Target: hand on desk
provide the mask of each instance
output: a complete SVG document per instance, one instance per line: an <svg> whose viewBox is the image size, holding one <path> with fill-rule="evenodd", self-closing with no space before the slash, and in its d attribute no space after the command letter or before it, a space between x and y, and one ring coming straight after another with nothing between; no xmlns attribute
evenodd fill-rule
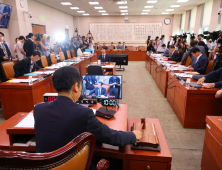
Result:
<svg viewBox="0 0 222 170"><path fill-rule="evenodd" d="M140 140L142 136L142 134L140 130L134 130L133 132L135 135L137 140Z"/></svg>
<svg viewBox="0 0 222 170"><path fill-rule="evenodd" d="M202 87L205 88L209 88L207 89L214 88L215 84L216 83L209 83L211 84L207 84Z"/></svg>
<svg viewBox="0 0 222 170"><path fill-rule="evenodd" d="M198 86L199 84L203 84L206 79L204 78L206 77L203 77L197 81Z"/></svg>
<svg viewBox="0 0 222 170"><path fill-rule="evenodd" d="M194 70L192 66L189 66L187 70L189 71L193 71Z"/></svg>
<svg viewBox="0 0 222 170"><path fill-rule="evenodd" d="M222 98L222 90L218 90L216 93L215 98Z"/></svg>

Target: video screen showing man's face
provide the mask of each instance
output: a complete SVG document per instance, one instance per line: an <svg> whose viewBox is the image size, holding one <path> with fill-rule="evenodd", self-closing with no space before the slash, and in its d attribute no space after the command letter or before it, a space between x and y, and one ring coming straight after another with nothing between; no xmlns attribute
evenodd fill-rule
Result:
<svg viewBox="0 0 222 170"><path fill-rule="evenodd" d="M0 3L0 28L8 28L10 18L11 14L12 7L8 5Z"/></svg>
<svg viewBox="0 0 222 170"><path fill-rule="evenodd" d="M84 75L86 76L82 76L83 80L82 87L82 95L84 95L86 99L87 98L102 98L107 99L105 98L116 99L121 99L122 97L122 76L116 76L104 75L100 76L96 75L95 76L91 75Z"/></svg>

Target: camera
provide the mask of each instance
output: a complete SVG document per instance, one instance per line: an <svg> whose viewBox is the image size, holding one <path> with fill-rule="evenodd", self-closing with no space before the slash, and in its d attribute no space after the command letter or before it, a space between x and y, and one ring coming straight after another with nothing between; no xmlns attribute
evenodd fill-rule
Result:
<svg viewBox="0 0 222 170"><path fill-rule="evenodd" d="M32 15L30 11L28 14L29 19L30 18L32 18Z"/></svg>
<svg viewBox="0 0 222 170"><path fill-rule="evenodd" d="M35 36L36 37L35 41L41 41L41 39L43 35L44 34L36 33Z"/></svg>
<svg viewBox="0 0 222 170"><path fill-rule="evenodd" d="M218 11L218 15L221 15L222 13L222 8L219 8Z"/></svg>
<svg viewBox="0 0 222 170"><path fill-rule="evenodd" d="M75 32L78 33L78 30L76 26Z"/></svg>
<svg viewBox="0 0 222 170"><path fill-rule="evenodd" d="M220 38L217 43L222 43L222 31L215 31L211 32L207 31L204 31L203 34L209 34L206 36L204 36L204 39L212 39L212 41L214 41L218 39L220 36Z"/></svg>

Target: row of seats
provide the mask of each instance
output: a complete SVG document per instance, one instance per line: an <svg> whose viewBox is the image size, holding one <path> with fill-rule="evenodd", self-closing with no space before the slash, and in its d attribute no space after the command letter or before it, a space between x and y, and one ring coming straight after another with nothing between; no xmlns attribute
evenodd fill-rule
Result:
<svg viewBox="0 0 222 170"><path fill-rule="evenodd" d="M146 50L146 46L138 46L138 51L145 51ZM136 50L136 47L132 46L127 46L127 49L130 50ZM114 46L106 46L109 48L107 49L111 51L114 50ZM101 50L102 46L100 46L98 50Z"/></svg>
<svg viewBox="0 0 222 170"><path fill-rule="evenodd" d="M5 80L15 79L14 78L15 73L13 67L15 63L12 61L6 61L1 63L2 69L5 76ZM48 65L47 59L45 55L42 55L41 58L41 62L43 67L47 67ZM53 64L57 64L56 54L50 54L51 63ZM69 59L71 59L75 57L75 54L74 49L73 52L72 50L70 54L70 51L67 51L68 60ZM64 61L65 59L64 53L63 52L59 52L60 57L60 61ZM72 52L72 56L71 54Z"/></svg>

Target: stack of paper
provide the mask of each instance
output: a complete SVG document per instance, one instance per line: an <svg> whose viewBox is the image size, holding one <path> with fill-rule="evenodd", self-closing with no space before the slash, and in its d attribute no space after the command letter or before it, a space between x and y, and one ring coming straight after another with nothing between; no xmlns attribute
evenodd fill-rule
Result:
<svg viewBox="0 0 222 170"><path fill-rule="evenodd" d="M28 83L29 81L29 79L11 79L13 80L9 80L6 82L13 83ZM38 80L38 78L32 78L32 80L33 82Z"/></svg>
<svg viewBox="0 0 222 170"><path fill-rule="evenodd" d="M15 126L15 128L34 128L34 117L32 112L30 112L26 117Z"/></svg>
<svg viewBox="0 0 222 170"><path fill-rule="evenodd" d="M192 78L192 75L190 75L183 73L175 73L175 75L180 77L187 78Z"/></svg>

